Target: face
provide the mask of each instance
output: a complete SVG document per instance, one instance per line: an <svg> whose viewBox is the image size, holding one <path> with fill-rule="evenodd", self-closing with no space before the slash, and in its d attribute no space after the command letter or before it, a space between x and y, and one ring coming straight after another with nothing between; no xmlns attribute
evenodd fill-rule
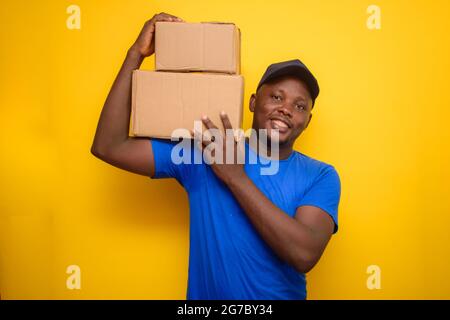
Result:
<svg viewBox="0 0 450 320"><path fill-rule="evenodd" d="M311 119L312 99L306 86L300 79L290 76L284 76L275 79L261 86L256 94L252 94L250 101L250 110L254 112L253 123L253 128L257 131L260 129L266 129L268 133L269 140L273 129L279 129L279 139L280 147L285 146L293 146L296 139L307 127Z"/></svg>

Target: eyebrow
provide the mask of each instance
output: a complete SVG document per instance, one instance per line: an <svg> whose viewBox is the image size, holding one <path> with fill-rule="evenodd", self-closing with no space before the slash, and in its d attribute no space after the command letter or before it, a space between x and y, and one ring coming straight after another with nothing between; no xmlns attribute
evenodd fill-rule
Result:
<svg viewBox="0 0 450 320"><path fill-rule="evenodd" d="M304 102L307 102L307 99L302 96L298 96L294 99L299 100L300 100ZM282 89L280 88L276 88L273 90L278 91L279 91L285 94L287 93Z"/></svg>

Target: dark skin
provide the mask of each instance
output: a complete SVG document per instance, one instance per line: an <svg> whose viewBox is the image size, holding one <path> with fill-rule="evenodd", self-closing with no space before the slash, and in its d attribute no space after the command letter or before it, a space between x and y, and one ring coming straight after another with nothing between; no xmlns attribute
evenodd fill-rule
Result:
<svg viewBox="0 0 450 320"><path fill-rule="evenodd" d="M329 215L319 208L312 206L298 207L294 219L288 215L272 203L256 186L245 173L243 164L234 163L214 164L209 165L218 178L225 183L249 218L258 233L280 258L288 263L301 273L306 273L318 262L333 232L334 223ZM132 71L139 68L143 60L154 53L154 26L156 21L170 21L176 23L184 20L170 14L159 13L146 22L136 41L130 48L102 109L91 151L95 156L112 165L131 172L152 177L154 173L153 151L147 138L128 137L131 106L131 77ZM290 76L284 76L262 86L256 94L252 94L249 105L250 111L254 113L253 122L253 129L279 129L279 159L286 159L293 151L294 142L307 127L311 119L312 100L304 83L298 79ZM233 129L226 114L221 114L223 128ZM215 124L206 115L201 119L207 128L215 128ZM203 148L210 142L200 140ZM226 155L226 143L223 143L224 153ZM238 144L234 143L234 148L237 153ZM250 146L257 151L256 146Z"/></svg>
<svg viewBox="0 0 450 320"><path fill-rule="evenodd" d="M276 78L260 87L257 93L252 95L250 99L250 111L254 113L252 128L258 131L258 129L266 129L269 133L273 127L272 121L275 119L285 121L288 128L279 131L279 159L287 159L293 150L294 142L307 127L312 117L312 101L308 90L305 84L300 80L295 77L288 75ZM268 143L267 148L270 152L270 143ZM292 104L292 108L289 108L290 104ZM291 92L294 96L290 96Z"/></svg>

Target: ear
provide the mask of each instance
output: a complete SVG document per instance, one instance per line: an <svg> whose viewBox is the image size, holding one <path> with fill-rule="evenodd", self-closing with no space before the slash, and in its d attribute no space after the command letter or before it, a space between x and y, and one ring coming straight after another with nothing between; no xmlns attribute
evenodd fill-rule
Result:
<svg viewBox="0 0 450 320"><path fill-rule="evenodd" d="M256 104L256 95L257 94L253 93L250 98L249 104L249 108L251 112L254 112Z"/></svg>

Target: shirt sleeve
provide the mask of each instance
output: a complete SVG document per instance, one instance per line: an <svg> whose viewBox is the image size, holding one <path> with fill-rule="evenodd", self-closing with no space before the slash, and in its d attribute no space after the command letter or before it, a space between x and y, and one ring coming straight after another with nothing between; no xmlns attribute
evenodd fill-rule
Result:
<svg viewBox="0 0 450 320"><path fill-rule="evenodd" d="M188 164L179 161L180 154L176 152L180 151L174 149L179 142L173 141L167 139L163 139L151 138L150 141L152 147L154 162L154 175L151 179L175 178L180 184L184 186L187 179L189 171ZM175 152L176 153L172 154L173 149Z"/></svg>
<svg viewBox="0 0 450 320"><path fill-rule="evenodd" d="M338 208L340 200L341 190L341 185L339 175L333 166L327 165L321 170L313 183L302 199L300 201L298 207L307 205L308 206L316 206L323 210L331 216L334 222L334 229L333 233L336 233L338 229Z"/></svg>

